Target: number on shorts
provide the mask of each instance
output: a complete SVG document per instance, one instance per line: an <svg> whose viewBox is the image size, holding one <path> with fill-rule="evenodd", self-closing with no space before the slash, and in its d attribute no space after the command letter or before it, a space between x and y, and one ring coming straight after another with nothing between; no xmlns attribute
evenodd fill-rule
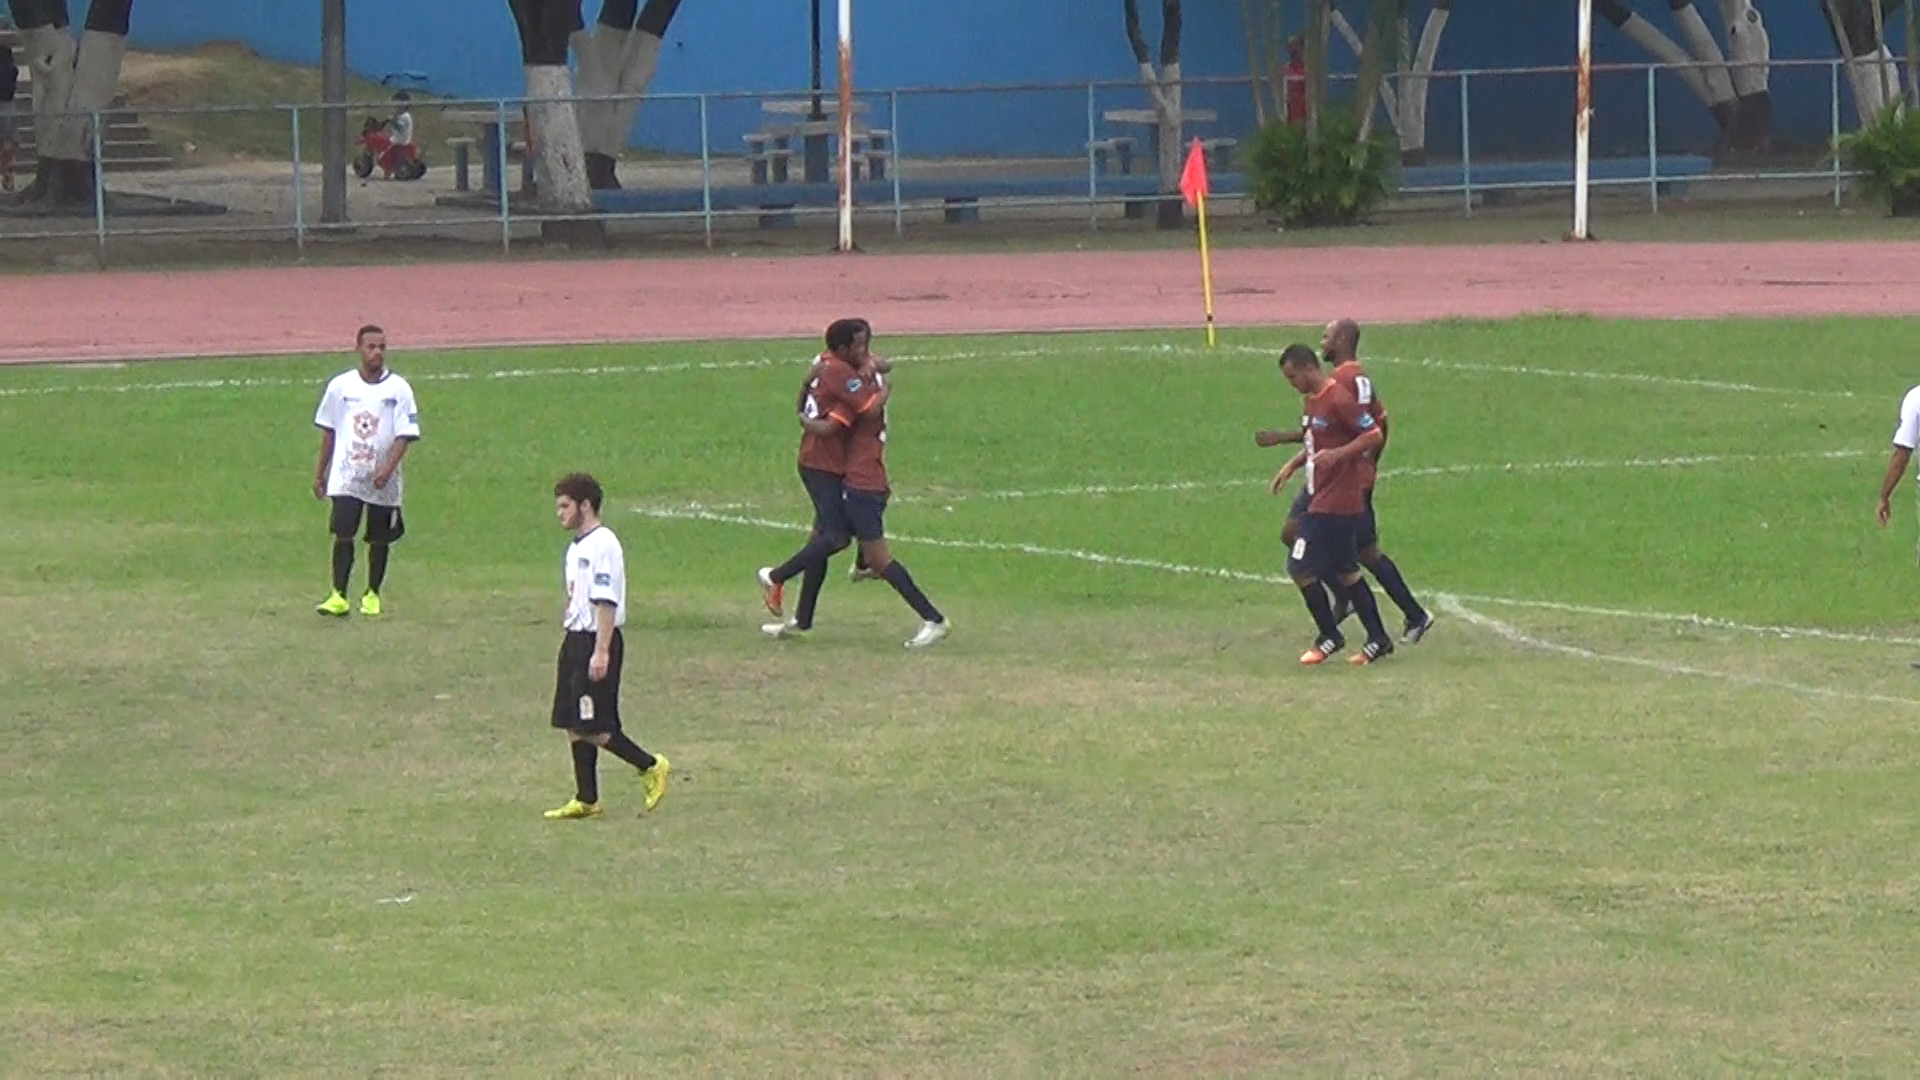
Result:
<svg viewBox="0 0 1920 1080"><path fill-rule="evenodd" d="M1295 542L1292 549L1292 558L1297 561L1304 559L1307 549L1307 541L1305 537L1298 537Z"/></svg>

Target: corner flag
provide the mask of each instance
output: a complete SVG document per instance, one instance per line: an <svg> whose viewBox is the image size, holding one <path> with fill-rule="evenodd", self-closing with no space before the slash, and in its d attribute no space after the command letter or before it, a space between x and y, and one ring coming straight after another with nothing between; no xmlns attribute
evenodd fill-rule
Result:
<svg viewBox="0 0 1920 1080"><path fill-rule="evenodd" d="M1209 185L1203 143L1196 137L1191 144L1179 182L1180 191L1187 202L1197 208L1205 306L1207 343L1211 348L1215 343L1215 332L1208 241L1206 207Z"/></svg>

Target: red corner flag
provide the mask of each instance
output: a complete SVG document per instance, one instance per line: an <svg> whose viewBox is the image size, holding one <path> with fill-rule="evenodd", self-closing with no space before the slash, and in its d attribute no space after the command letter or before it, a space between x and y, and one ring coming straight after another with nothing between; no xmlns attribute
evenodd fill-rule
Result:
<svg viewBox="0 0 1920 1080"><path fill-rule="evenodd" d="M1192 142L1179 182L1180 191L1189 204L1198 206L1203 198L1210 193L1203 144L1197 136Z"/></svg>

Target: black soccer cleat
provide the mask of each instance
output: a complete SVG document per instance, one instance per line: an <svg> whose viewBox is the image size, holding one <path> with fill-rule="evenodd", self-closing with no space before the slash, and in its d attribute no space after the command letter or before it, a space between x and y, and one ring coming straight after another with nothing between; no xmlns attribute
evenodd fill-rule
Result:
<svg viewBox="0 0 1920 1080"><path fill-rule="evenodd" d="M1357 652L1348 658L1348 663L1357 666L1371 664L1392 654L1396 649L1390 640L1383 639L1378 641L1370 640Z"/></svg>
<svg viewBox="0 0 1920 1080"><path fill-rule="evenodd" d="M1426 612L1423 621L1417 623L1411 620L1407 621L1403 631L1403 640L1409 645L1418 644L1437 623L1437 618L1430 612Z"/></svg>

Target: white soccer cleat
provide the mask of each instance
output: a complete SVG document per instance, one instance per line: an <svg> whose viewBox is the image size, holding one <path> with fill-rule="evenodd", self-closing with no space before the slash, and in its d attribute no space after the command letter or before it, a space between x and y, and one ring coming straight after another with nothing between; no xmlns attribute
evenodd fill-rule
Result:
<svg viewBox="0 0 1920 1080"><path fill-rule="evenodd" d="M763 623L760 628L762 633L766 636L773 639L785 639L802 637L806 632L792 620L781 622Z"/></svg>
<svg viewBox="0 0 1920 1080"><path fill-rule="evenodd" d="M934 622L928 621L923 623L918 632L904 644L908 649L920 649L929 647L938 643L948 636L950 627L948 621Z"/></svg>

